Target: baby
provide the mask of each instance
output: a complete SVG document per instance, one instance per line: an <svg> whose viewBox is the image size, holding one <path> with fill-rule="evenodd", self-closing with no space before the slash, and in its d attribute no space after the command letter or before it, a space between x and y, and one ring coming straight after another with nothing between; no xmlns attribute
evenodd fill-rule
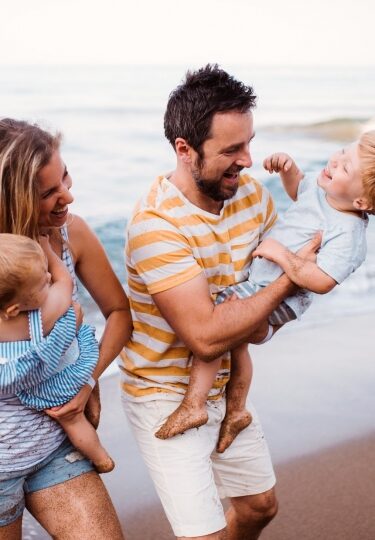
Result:
<svg viewBox="0 0 375 540"><path fill-rule="evenodd" d="M16 234L0 234L0 386L2 393L16 394L24 405L40 410L62 405L74 397L85 383L94 386L95 382L91 376L97 362L99 352L93 328L76 320L75 308L78 313L78 319L82 317L77 303L74 310L71 303L73 286L70 274L63 263L52 250L46 237L39 239L44 249L34 240ZM101 444L94 428L82 412L71 418L59 420L73 445L92 461L98 472L110 472L115 464ZM48 336L52 329L58 329L58 340Z"/></svg>
<svg viewBox="0 0 375 540"><path fill-rule="evenodd" d="M317 178L306 178L291 157L283 153L273 154L263 161L266 171L279 173L287 193L294 202L252 254L255 258L251 266L248 281L228 287L217 296L216 303L222 302L234 295L238 298L251 296L285 272L300 289L298 293L285 299L269 318L266 324L257 330L257 343L266 343L280 326L294 319L300 318L312 302L312 293L325 294L343 281L363 263L366 255L366 229L368 222L368 213L373 213L375 206L375 130L362 134L360 139L332 156ZM193 358L189 387L182 402L155 435L159 438L167 438L207 422L205 403L221 361L220 357L209 363ZM231 377L226 389L227 407L219 437L217 451L222 452L229 446L238 433L252 421L251 414L245 409L246 397L250 385L252 372L251 363L246 343L231 352ZM304 259L295 253L315 235L319 231L323 232L321 247L314 262Z"/></svg>

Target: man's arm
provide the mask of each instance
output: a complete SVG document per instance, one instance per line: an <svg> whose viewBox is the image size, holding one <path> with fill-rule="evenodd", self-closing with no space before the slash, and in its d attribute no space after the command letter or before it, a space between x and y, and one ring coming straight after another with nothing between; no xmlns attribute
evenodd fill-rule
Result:
<svg viewBox="0 0 375 540"><path fill-rule="evenodd" d="M279 265L290 279L293 282L300 287L319 294L324 294L332 290L337 284L335 280L318 267L316 263L300 257L299 255L293 253L277 241L271 238L266 238L254 251L252 255L254 257L261 256Z"/></svg>
<svg viewBox="0 0 375 540"><path fill-rule="evenodd" d="M275 153L266 158L263 163L264 168L270 173L275 172L280 174L285 190L291 199L295 201L297 199L298 187L300 182L304 177L304 175L295 162L288 154L282 153Z"/></svg>
<svg viewBox="0 0 375 540"><path fill-rule="evenodd" d="M245 299L240 299L218 305L214 305L210 296L207 281L203 273L197 276L181 285L153 295L154 300L161 313L179 337L194 354L207 361L214 359L239 344L246 341L252 333L272 312L282 301L286 297L293 293L294 287L289 279L284 275L255 295Z"/></svg>

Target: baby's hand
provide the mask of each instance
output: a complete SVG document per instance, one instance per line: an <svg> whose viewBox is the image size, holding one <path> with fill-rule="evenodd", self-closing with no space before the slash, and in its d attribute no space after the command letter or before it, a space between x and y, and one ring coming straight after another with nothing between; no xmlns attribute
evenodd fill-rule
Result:
<svg viewBox="0 0 375 540"><path fill-rule="evenodd" d="M46 255L48 255L52 250L52 249L49 242L49 236L44 234L39 236L39 243L41 246Z"/></svg>
<svg viewBox="0 0 375 540"><path fill-rule="evenodd" d="M285 153L274 153L264 159L263 166L269 173L277 172L275 173L282 172L288 172L295 163L293 159L289 155Z"/></svg>
<svg viewBox="0 0 375 540"><path fill-rule="evenodd" d="M252 253L252 258L259 257L263 257L273 262L277 263L280 258L286 249L282 244L275 240L271 238L265 238Z"/></svg>

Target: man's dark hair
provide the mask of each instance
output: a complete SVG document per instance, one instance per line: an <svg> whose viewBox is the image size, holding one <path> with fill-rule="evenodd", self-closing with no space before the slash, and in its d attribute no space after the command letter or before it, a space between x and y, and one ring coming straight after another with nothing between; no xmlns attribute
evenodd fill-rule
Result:
<svg viewBox="0 0 375 540"><path fill-rule="evenodd" d="M201 156L201 148L205 140L209 138L213 116L219 112L237 111L241 113L245 113L255 106L256 98L252 87L245 85L224 71L216 64L208 64L204 67L194 72L187 71L185 80L170 94L164 118L164 126L165 136L175 149L175 139L180 137L186 140L191 147Z"/></svg>

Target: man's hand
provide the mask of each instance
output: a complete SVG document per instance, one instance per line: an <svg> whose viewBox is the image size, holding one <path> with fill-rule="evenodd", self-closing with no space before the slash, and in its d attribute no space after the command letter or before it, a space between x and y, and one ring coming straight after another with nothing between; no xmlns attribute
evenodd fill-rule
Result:
<svg viewBox="0 0 375 540"><path fill-rule="evenodd" d="M272 238L265 238L257 247L252 253L252 257L263 257L273 262L278 263L281 257L285 254L286 248L281 243L276 240Z"/></svg>
<svg viewBox="0 0 375 540"><path fill-rule="evenodd" d="M301 258L316 263L317 253L321 247L322 237L322 231L318 231L311 240L296 252L296 255Z"/></svg>
<svg viewBox="0 0 375 540"><path fill-rule="evenodd" d="M279 173L280 171L287 172L294 166L297 167L294 161L288 154L284 153L274 153L264 159L263 163L263 167L270 173L274 172Z"/></svg>

